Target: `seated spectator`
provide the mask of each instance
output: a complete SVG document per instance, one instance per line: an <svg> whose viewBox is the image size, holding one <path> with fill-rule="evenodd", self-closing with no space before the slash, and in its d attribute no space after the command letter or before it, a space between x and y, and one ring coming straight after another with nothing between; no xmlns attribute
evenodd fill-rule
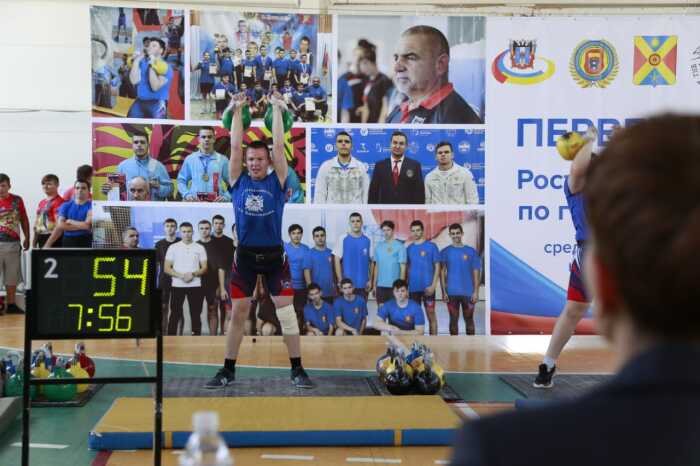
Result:
<svg viewBox="0 0 700 466"><path fill-rule="evenodd" d="M230 80L230 75L223 75L220 80L215 85L213 90L216 110L216 118L220 119L224 111L230 102L231 96L237 92L236 87Z"/></svg>
<svg viewBox="0 0 700 466"><path fill-rule="evenodd" d="M582 187L590 234L585 246L584 279L589 291L595 297L594 316L598 332L609 341L619 372L610 380L578 398L553 401L544 405L466 422L457 437L451 465L455 466L500 465L546 465L589 466L594 464L647 466L656 465L682 466L700 464L700 321L697 259L700 252L700 117L668 115L643 120L614 134L600 155L592 160ZM596 437L588 442L584 436L592 433Z"/></svg>
<svg viewBox="0 0 700 466"><path fill-rule="evenodd" d="M338 336L349 335L360 335L364 332L368 313L367 309L366 302L361 296L355 294L352 280L345 278L340 281L342 295L334 300L333 308L335 316L336 327L337 327L335 334Z"/></svg>
<svg viewBox="0 0 700 466"><path fill-rule="evenodd" d="M320 121L326 117L328 110L327 97L328 99L327 93L320 84L320 77L313 77L311 86L307 90L309 97L313 98L315 109L314 113Z"/></svg>
<svg viewBox="0 0 700 466"><path fill-rule="evenodd" d="M258 308L256 318L257 318L257 322L256 326L258 335L263 336L281 335L281 326L277 317L274 303L268 295L259 300L257 304Z"/></svg>
<svg viewBox="0 0 700 466"><path fill-rule="evenodd" d="M297 90L293 93L291 97L290 108L295 114L298 120L306 121L307 115L305 104L305 101L308 95L303 84L299 83L297 86Z"/></svg>
<svg viewBox="0 0 700 466"><path fill-rule="evenodd" d="M309 302L304 306L304 318L306 322L306 335L314 336L333 335L333 324L335 315L333 309L329 304L322 300L321 289L319 285L315 283L310 283L307 288L308 292L308 298Z"/></svg>
<svg viewBox="0 0 700 466"><path fill-rule="evenodd" d="M414 301L409 299L407 282L401 279L394 280L392 288L394 299L386 302L378 309L377 319L374 323L374 328L381 331L385 331L391 335L424 335L425 318L421 306Z"/></svg>
<svg viewBox="0 0 700 466"><path fill-rule="evenodd" d="M280 93L284 96L285 102L289 105L291 101L292 96L295 92L295 88L291 85L291 81L289 79L285 79L283 87L280 89ZM302 90L303 88L303 83L302 85Z"/></svg>
<svg viewBox="0 0 700 466"><path fill-rule="evenodd" d="M254 118L263 118L265 114L267 107L268 99L265 91L262 87L261 81L256 82L252 91L252 97L251 116Z"/></svg>

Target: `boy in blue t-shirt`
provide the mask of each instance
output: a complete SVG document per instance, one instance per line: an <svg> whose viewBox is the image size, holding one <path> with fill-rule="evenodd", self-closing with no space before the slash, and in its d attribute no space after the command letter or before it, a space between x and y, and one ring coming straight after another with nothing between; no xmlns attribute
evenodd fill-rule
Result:
<svg viewBox="0 0 700 466"><path fill-rule="evenodd" d="M303 228L297 224L292 224L288 229L290 242L284 244L284 248L289 266L289 270L291 278L291 283L293 291L293 304L298 320L301 332L303 335L304 313L304 308L307 302L307 287L304 274L304 264L309 251L309 247L301 242L303 235Z"/></svg>
<svg viewBox="0 0 700 466"><path fill-rule="evenodd" d="M333 309L335 316L336 330L335 334L338 336L349 335L361 335L364 331L368 314L367 310L366 301L361 297L354 294L353 281L347 278L343 278L340 283L340 287L342 296L334 301Z"/></svg>
<svg viewBox="0 0 700 466"><path fill-rule="evenodd" d="M219 67L218 72L218 77L229 76L230 81L238 83L234 74L234 62L231 53L230 49L227 48L222 51L222 54L218 53L216 54L216 58L218 62Z"/></svg>
<svg viewBox="0 0 700 466"><path fill-rule="evenodd" d="M358 294L366 300L368 293L372 290L371 263L371 242L369 238L362 233L362 228L363 222L361 214L357 212L352 212L349 218L350 228L350 232L342 236L337 242L333 252L335 256L335 267L337 278L349 278L351 282L356 285L354 294Z"/></svg>
<svg viewBox="0 0 700 466"><path fill-rule="evenodd" d="M283 48L279 47L276 50L277 59L273 60L272 68L273 66L274 81L279 84L280 83L284 83L284 81L290 77L290 63L288 59L284 58L285 52Z"/></svg>
<svg viewBox="0 0 700 466"><path fill-rule="evenodd" d="M314 247L309 249L304 266L304 274L306 283L315 283L320 286L322 293L322 299L329 304L333 304L335 293L336 295L336 282L334 276L334 256L332 251L326 247L326 232L325 228L321 226L316 226L312 232L314 243Z"/></svg>
<svg viewBox="0 0 700 466"><path fill-rule="evenodd" d="M306 112L305 107L305 100L308 95L303 84L299 83L297 87L296 91L291 94L291 108L295 114L298 119L304 121L305 116Z"/></svg>
<svg viewBox="0 0 700 466"><path fill-rule="evenodd" d="M252 56L251 50L245 50L245 57L242 61L243 71L243 80L249 88L253 88L255 84L256 80L257 66L257 62L256 58Z"/></svg>
<svg viewBox="0 0 700 466"><path fill-rule="evenodd" d="M435 291L439 281L440 273L440 253L437 246L431 241L427 241L424 237L424 224L419 220L414 220L410 226L413 241L407 248L408 274L408 288L410 299L416 302L419 306L423 303L429 324L429 334L438 335L438 324L435 312Z"/></svg>
<svg viewBox="0 0 700 466"><path fill-rule="evenodd" d="M261 44L260 53L255 59L256 63L256 80L261 82L266 91L270 89L270 84L272 80L272 58L267 55L267 46Z"/></svg>
<svg viewBox="0 0 700 466"><path fill-rule="evenodd" d="M210 73L215 70L216 66L210 56L209 52L204 52L202 59L197 65L191 68L192 73L198 70L201 71L199 79L199 86L203 101L203 107L201 114L211 113L211 97L210 95L215 84L214 74Z"/></svg>
<svg viewBox="0 0 700 466"><path fill-rule="evenodd" d="M377 242L374 250L373 261L373 286L377 303L378 307L392 299L392 287L395 280L404 278L406 273L406 249L401 241L394 238L395 223L390 220L384 220L381 225L381 229L384 236L384 240Z"/></svg>
<svg viewBox="0 0 700 466"><path fill-rule="evenodd" d="M465 320L466 332L469 336L475 334L474 313L474 307L478 299L478 291L480 280L481 259L476 250L462 243L463 230L460 224L454 223L449 226L449 233L452 243L441 251L441 261L442 265L441 278L441 283L444 299L447 303L449 315L449 327L451 335L458 335L459 310L461 305L463 315Z"/></svg>
<svg viewBox="0 0 700 466"><path fill-rule="evenodd" d="M251 107L251 113L253 118L263 118L265 114L267 107L267 103L268 97L260 82L256 82L252 93L253 103Z"/></svg>
<svg viewBox="0 0 700 466"><path fill-rule="evenodd" d="M391 335L400 335L404 334L417 335L423 335L425 320L421 306L414 301L409 299L408 286L406 280L398 279L393 282L392 288L394 299L387 302L379 308L377 315L378 317L374 324L374 328L387 332Z"/></svg>
<svg viewBox="0 0 700 466"><path fill-rule="evenodd" d="M279 85L275 84L278 88L280 93L282 94L285 101L292 111L292 97L294 93L295 89L292 87L289 79L284 81L284 85Z"/></svg>
<svg viewBox="0 0 700 466"><path fill-rule="evenodd" d="M315 283L310 283L307 289L309 302L304 306L304 319L306 323L306 335L313 336L333 335L335 314L332 307L326 302L322 300L321 293L321 289L319 285Z"/></svg>

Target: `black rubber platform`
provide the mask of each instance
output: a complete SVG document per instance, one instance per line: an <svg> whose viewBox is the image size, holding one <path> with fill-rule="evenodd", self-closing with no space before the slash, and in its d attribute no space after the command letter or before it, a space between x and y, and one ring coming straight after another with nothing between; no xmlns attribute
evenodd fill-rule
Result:
<svg viewBox="0 0 700 466"><path fill-rule="evenodd" d="M207 389L203 387L209 378L171 378L164 381L163 397L256 397L273 396L277 397L302 396L328 397L341 396L392 396L377 377L325 376L316 376L311 378L316 386L312 389L299 389L293 386L289 377L281 376L272 376L268 377L241 377L232 384L226 387L218 389ZM439 394L448 402L461 401L461 397L448 385L443 388Z"/></svg>
<svg viewBox="0 0 700 466"><path fill-rule="evenodd" d="M535 378L535 374L510 374L500 376L501 380L512 387L523 395L529 399L538 400L562 400L574 398L584 394L600 384L609 380L613 376L609 375L573 374L557 374L553 379L553 385L550 389L533 388L533 382Z"/></svg>
<svg viewBox="0 0 700 466"><path fill-rule="evenodd" d="M373 396L378 395L364 377L313 377L313 381L316 386L312 389L299 389L293 386L289 377L283 376L272 376L268 377L245 377L237 378L235 382L226 387L218 389L207 389L203 387L210 378L171 378L164 381L163 397L254 397L277 396L283 397L294 396Z"/></svg>

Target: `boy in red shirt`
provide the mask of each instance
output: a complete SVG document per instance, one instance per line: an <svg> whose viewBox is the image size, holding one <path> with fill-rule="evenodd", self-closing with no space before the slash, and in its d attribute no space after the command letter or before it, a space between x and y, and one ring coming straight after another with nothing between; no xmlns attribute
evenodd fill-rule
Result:
<svg viewBox="0 0 700 466"><path fill-rule="evenodd" d="M23 310L17 306L15 300L17 283L21 280L21 249L29 250L30 238L29 222L22 198L9 192L11 186L9 177L5 173L0 173L0 265L7 296L7 313L14 314L23 314ZM25 237L20 248L20 227Z"/></svg>
<svg viewBox="0 0 700 466"><path fill-rule="evenodd" d="M64 200L58 193L59 180L57 176L53 174L47 174L42 178L41 182L46 198L39 202L36 213L36 218L34 228L34 235L32 243L32 248L42 248L54 229L57 223L57 212Z"/></svg>

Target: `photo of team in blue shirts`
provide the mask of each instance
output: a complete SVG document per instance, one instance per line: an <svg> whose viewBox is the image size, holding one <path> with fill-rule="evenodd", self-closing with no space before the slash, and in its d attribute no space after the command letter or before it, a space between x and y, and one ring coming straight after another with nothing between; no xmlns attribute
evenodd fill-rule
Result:
<svg viewBox="0 0 700 466"><path fill-rule="evenodd" d="M253 119L264 118L270 103L270 96L275 92L280 92L297 121L314 122L330 122L329 106L330 100L330 72L328 44L321 50L317 33L319 17L315 15L255 14L240 15L233 13L225 18L203 12L195 20L199 33L192 38L199 51L192 55L190 65L192 87L190 117L194 119L218 119L234 94L244 93ZM230 23L233 32L220 29Z"/></svg>
<svg viewBox="0 0 700 466"><path fill-rule="evenodd" d="M426 238L426 226L422 220L410 221L410 234L405 241L396 238L401 226L390 220L383 221L369 238L360 212L352 212L349 216L348 230L335 241L333 249L326 247L326 228L318 225L312 229L313 245L304 244L304 228L298 223L292 223L287 230L289 241L283 243L289 268L294 310L303 335L332 335L339 336L389 334L436 334L440 333L460 334L460 310L464 320L462 333L476 334L475 315L481 281L482 258L475 248L463 243L465 234L461 223L453 223L431 229L432 240ZM279 335L279 325L272 314L259 313L257 318ZM445 310L450 323L444 321L440 330L438 315ZM483 225L483 216L476 215L478 225Z"/></svg>

